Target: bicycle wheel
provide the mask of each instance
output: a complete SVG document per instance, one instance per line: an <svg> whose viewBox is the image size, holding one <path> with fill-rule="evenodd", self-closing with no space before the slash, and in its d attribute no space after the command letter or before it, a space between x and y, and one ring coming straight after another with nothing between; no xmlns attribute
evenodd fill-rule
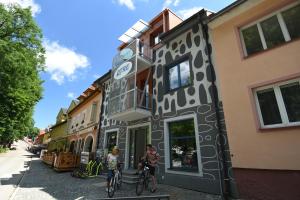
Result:
<svg viewBox="0 0 300 200"><path fill-rule="evenodd" d="M120 189L122 185L122 174L120 171L118 174L118 178L117 181L118 179L117 184L117 189Z"/></svg>
<svg viewBox="0 0 300 200"><path fill-rule="evenodd" d="M146 171L144 179L145 189L148 189L149 181L149 173L150 172Z"/></svg>
<svg viewBox="0 0 300 200"><path fill-rule="evenodd" d="M113 176L110 181L110 183L108 189L108 197L111 198L114 196L115 188L115 179Z"/></svg>
<svg viewBox="0 0 300 200"><path fill-rule="evenodd" d="M144 185L145 181L144 176L141 174L138 179L138 180L136 184L136 192L137 196L141 195L144 189Z"/></svg>

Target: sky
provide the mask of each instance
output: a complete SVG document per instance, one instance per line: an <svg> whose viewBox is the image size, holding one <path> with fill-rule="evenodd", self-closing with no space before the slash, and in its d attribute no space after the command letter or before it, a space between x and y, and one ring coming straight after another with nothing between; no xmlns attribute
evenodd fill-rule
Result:
<svg viewBox="0 0 300 200"><path fill-rule="evenodd" d="M119 37L139 19L149 21L165 8L169 8L182 18L185 19L203 8L216 12L233 2L235 0L0 0L3 4L17 3L22 7L31 7L34 18L42 30L44 36L43 43L46 50L46 70L40 74L44 81L43 86L44 90L43 95L43 99L36 105L34 114L35 126L41 129L55 123L57 115L61 107L67 108L73 99L76 99L95 80L108 71L111 67L113 57L117 52L117 48L120 44Z"/></svg>

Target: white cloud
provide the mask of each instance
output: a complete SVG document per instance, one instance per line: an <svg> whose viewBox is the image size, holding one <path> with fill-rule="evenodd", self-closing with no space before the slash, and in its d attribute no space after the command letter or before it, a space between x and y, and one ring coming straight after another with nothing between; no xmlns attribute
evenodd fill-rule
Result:
<svg viewBox="0 0 300 200"><path fill-rule="evenodd" d="M32 15L35 16L37 16L35 15L41 12L41 8L39 4L35 3L35 0L0 0L0 4L1 3L5 5L17 4L21 6L19 7L26 8L31 7Z"/></svg>
<svg viewBox="0 0 300 200"><path fill-rule="evenodd" d="M136 9L135 8L133 1L134 0L118 0L118 3L121 5L125 5L128 9L132 10Z"/></svg>
<svg viewBox="0 0 300 200"><path fill-rule="evenodd" d="M164 0L163 9L168 7L173 6L175 7L179 5L180 1L181 0Z"/></svg>
<svg viewBox="0 0 300 200"><path fill-rule="evenodd" d="M67 95L68 98L74 99L75 98L75 94L72 92L68 92Z"/></svg>
<svg viewBox="0 0 300 200"><path fill-rule="evenodd" d="M174 6L178 6L178 5L180 2L180 0L175 0L173 4Z"/></svg>
<svg viewBox="0 0 300 200"><path fill-rule="evenodd" d="M56 41L52 42L48 40L44 40L43 44L46 50L46 71L50 73L52 78L50 79L55 80L60 86L64 81L66 77L70 82L76 78L76 73L78 69L82 69L88 67L89 63L88 58L84 55L78 53L74 50L63 46L61 45L57 42Z"/></svg>
<svg viewBox="0 0 300 200"><path fill-rule="evenodd" d="M202 9L204 8L202 7L193 7L189 9L186 9L180 10L176 12L181 18L185 20L186 19L188 18Z"/></svg>

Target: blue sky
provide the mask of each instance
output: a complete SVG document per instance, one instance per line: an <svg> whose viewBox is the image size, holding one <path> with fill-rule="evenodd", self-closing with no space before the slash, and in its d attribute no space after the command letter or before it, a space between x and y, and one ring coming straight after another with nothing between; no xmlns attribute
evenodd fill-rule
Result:
<svg viewBox="0 0 300 200"><path fill-rule="evenodd" d="M142 19L146 21L150 20L166 7L168 7L180 16L185 18L203 7L213 11L217 11L233 2L233 0L0 0L0 3L16 2L24 7L31 6L34 17L44 33L44 45L47 51L46 72L41 73L41 76L44 81L43 85L44 89L43 99L38 103L35 109L34 117L37 127L44 128L48 125L55 123L56 115L61 107L68 107L72 99L77 97L98 77L108 71L111 67L112 59L117 51L116 49L120 43L117 38L121 35L138 20Z"/></svg>

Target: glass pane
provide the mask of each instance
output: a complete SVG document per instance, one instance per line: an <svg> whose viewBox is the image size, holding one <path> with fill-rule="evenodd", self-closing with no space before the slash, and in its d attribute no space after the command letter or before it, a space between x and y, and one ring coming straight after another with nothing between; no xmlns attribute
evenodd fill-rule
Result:
<svg viewBox="0 0 300 200"><path fill-rule="evenodd" d="M169 87L170 89L174 89L179 87L179 83L178 70L177 68L179 67L175 66L169 69Z"/></svg>
<svg viewBox="0 0 300 200"><path fill-rule="evenodd" d="M288 84L283 86L280 86L280 88L284 102L288 116L290 122L300 122L300 87L299 82L295 82L295 83Z"/></svg>
<svg viewBox="0 0 300 200"><path fill-rule="evenodd" d="M242 32L246 49L247 50L247 54L250 55L252 54L260 51L264 49L263 48L259 34L258 30L257 25L254 25L248 28L243 30Z"/></svg>
<svg viewBox="0 0 300 200"><path fill-rule="evenodd" d="M117 134L117 132L110 132L108 133L107 134L107 147L106 147L108 150L108 152L111 152L114 146L116 146Z"/></svg>
<svg viewBox="0 0 300 200"><path fill-rule="evenodd" d="M181 82L181 86L183 86L187 85L191 83L190 76L190 72L189 61L187 61L189 60L185 61L181 63L180 64L180 70Z"/></svg>
<svg viewBox="0 0 300 200"><path fill-rule="evenodd" d="M261 114L263 119L264 125L269 125L278 124L282 123L282 122L278 106L277 102L273 88L269 89L263 90L262 91L258 91L257 94L258 99L260 108L261 110Z"/></svg>
<svg viewBox="0 0 300 200"><path fill-rule="evenodd" d="M300 5L297 5L297 6L287 10L283 12L282 13L283 18L286 24L288 31L292 40L293 39L300 37Z"/></svg>
<svg viewBox="0 0 300 200"><path fill-rule="evenodd" d="M175 170L188 171L198 171L197 150L196 144L194 124L194 120L192 119L188 119L190 120L186 120L175 122L173 122L169 123L170 143L170 163L171 169Z"/></svg>
<svg viewBox="0 0 300 200"><path fill-rule="evenodd" d="M281 29L276 15L274 16L269 18L265 20L260 23L262 28L262 29L265 39L268 49L277 45L285 42L285 40Z"/></svg>

